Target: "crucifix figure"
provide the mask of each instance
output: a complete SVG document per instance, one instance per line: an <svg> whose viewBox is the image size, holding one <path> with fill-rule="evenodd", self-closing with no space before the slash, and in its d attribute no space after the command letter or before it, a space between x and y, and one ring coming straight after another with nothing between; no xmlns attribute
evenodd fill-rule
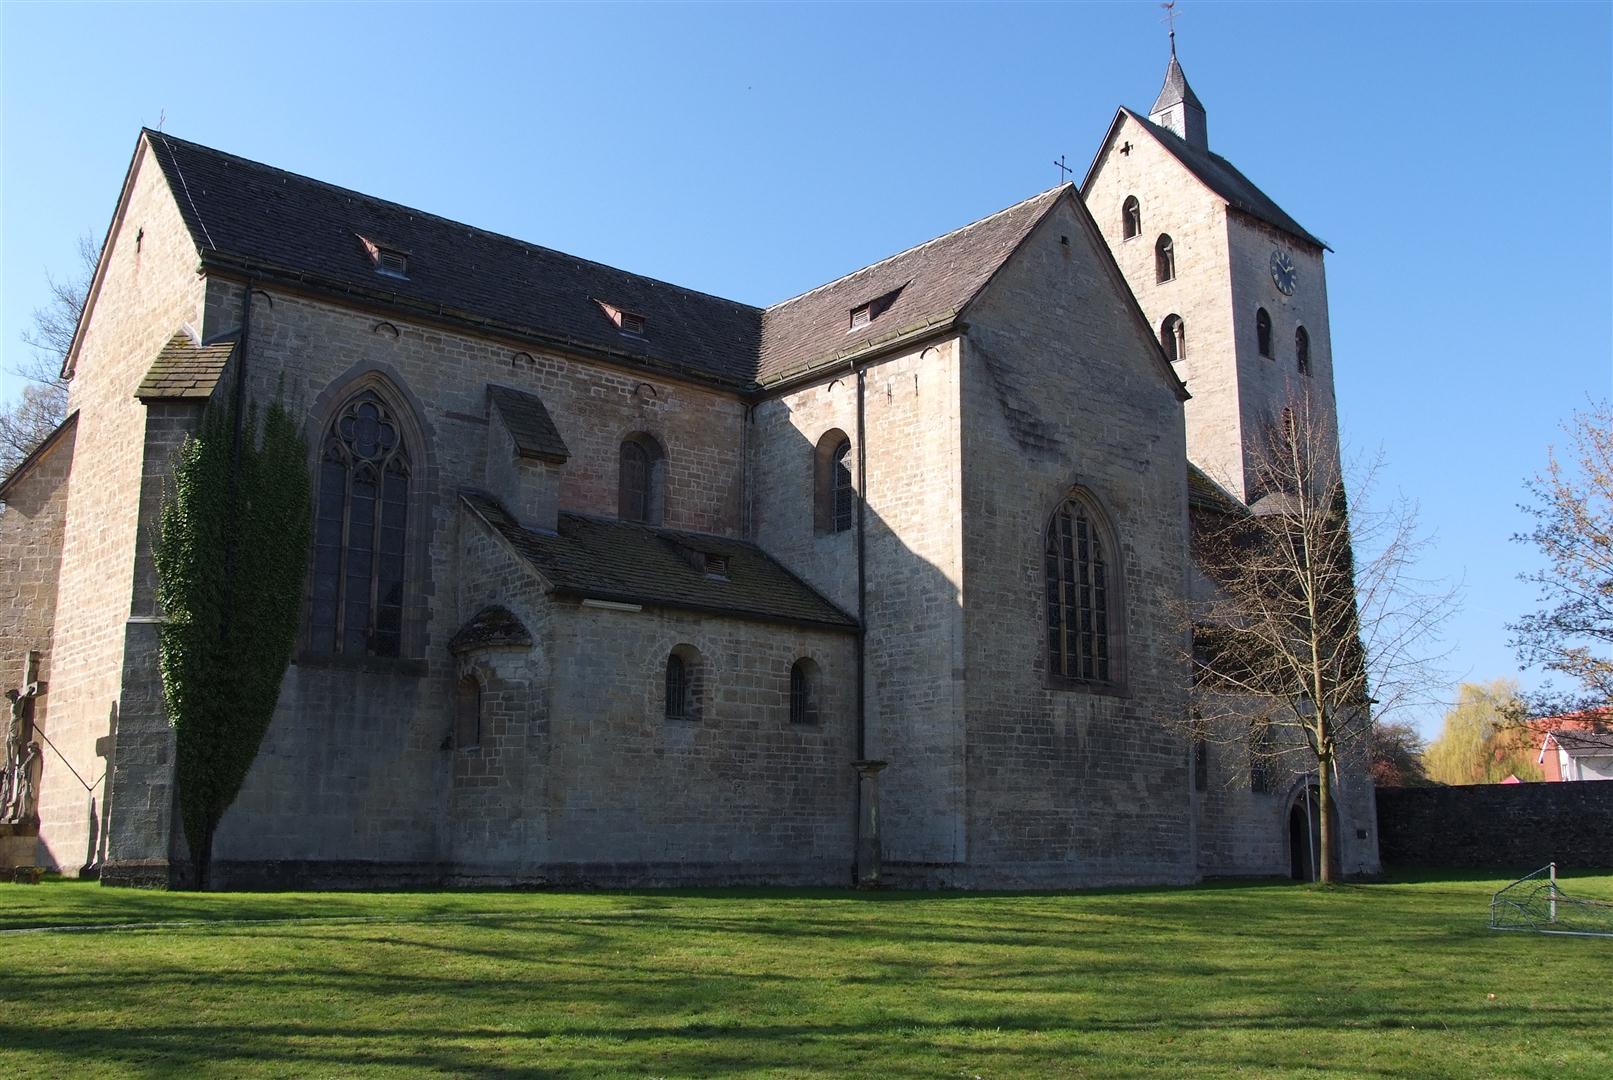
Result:
<svg viewBox="0 0 1613 1080"><path fill-rule="evenodd" d="M35 765L40 753L38 743L33 740L32 703L45 689L37 680L38 652L29 652L26 658L22 688L6 690L6 696L10 703L10 718L6 733L4 762L0 764L0 822L22 822L33 819L36 800Z"/></svg>

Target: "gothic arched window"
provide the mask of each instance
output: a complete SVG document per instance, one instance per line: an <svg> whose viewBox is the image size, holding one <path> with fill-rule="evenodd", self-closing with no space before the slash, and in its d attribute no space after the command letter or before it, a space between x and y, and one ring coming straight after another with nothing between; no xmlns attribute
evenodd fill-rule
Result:
<svg viewBox="0 0 1613 1080"><path fill-rule="evenodd" d="M1056 684L1118 682L1117 629L1121 623L1116 589L1117 571L1108 530L1096 506L1081 493L1071 493L1053 515L1047 527L1044 548L1046 595L1046 645L1049 678Z"/></svg>
<svg viewBox="0 0 1613 1080"><path fill-rule="evenodd" d="M1266 309L1262 307L1257 310L1256 323L1258 352L1260 356L1268 358L1273 357L1272 346L1272 320Z"/></svg>
<svg viewBox="0 0 1613 1080"><path fill-rule="evenodd" d="M1139 235L1141 230L1140 217L1140 206L1136 196L1129 196L1124 200L1122 209L1123 225L1123 239L1130 239Z"/></svg>
<svg viewBox="0 0 1613 1080"><path fill-rule="evenodd" d="M401 655L406 539L411 462L398 418L389 405L372 390L356 394L340 410L325 434L319 468L311 628L311 651L327 655L395 657Z"/></svg>
<svg viewBox="0 0 1613 1080"><path fill-rule="evenodd" d="M836 429L824 434L818 441L815 457L814 525L820 535L844 532L852 528L855 519L856 495L850 461L851 443L844 433Z"/></svg>
<svg viewBox="0 0 1613 1080"><path fill-rule="evenodd" d="M1186 360L1185 323L1179 315L1171 314L1163 321L1160 331L1160 341L1168 359L1174 364Z"/></svg>
<svg viewBox="0 0 1613 1080"><path fill-rule="evenodd" d="M1162 233L1156 242L1155 252L1156 258L1156 280L1160 283L1172 280L1176 275L1173 241L1169 235Z"/></svg>
<svg viewBox="0 0 1613 1080"><path fill-rule="evenodd" d="M1302 325L1296 329L1295 338L1295 343L1298 373L1309 376L1311 373L1310 342L1308 333Z"/></svg>
<svg viewBox="0 0 1613 1080"><path fill-rule="evenodd" d="M659 443L652 437L643 433L630 436L621 443L619 465L619 517L623 520L655 525L661 524L664 513L664 455Z"/></svg>

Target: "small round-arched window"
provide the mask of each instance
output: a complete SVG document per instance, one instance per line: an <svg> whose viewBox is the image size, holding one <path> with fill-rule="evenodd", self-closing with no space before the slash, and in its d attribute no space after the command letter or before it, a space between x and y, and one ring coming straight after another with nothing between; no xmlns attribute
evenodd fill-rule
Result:
<svg viewBox="0 0 1613 1080"><path fill-rule="evenodd" d="M1124 200L1122 208L1123 228L1123 239L1130 239L1139 235L1141 230L1140 217L1140 206L1136 196L1129 196Z"/></svg>
<svg viewBox="0 0 1613 1080"><path fill-rule="evenodd" d="M1258 354L1269 359L1273 356L1272 347L1272 320L1266 309L1262 307L1257 310L1256 321Z"/></svg>
<svg viewBox="0 0 1613 1080"><path fill-rule="evenodd" d="M1185 323L1179 315L1171 314L1162 322L1160 333L1160 341L1168 359L1174 364L1186 360Z"/></svg>
<svg viewBox="0 0 1613 1080"><path fill-rule="evenodd" d="M659 442L648 434L638 433L628 437L621 443L619 461L619 516L621 520L657 525L663 522L665 505L665 455Z"/></svg>
<svg viewBox="0 0 1613 1080"><path fill-rule="evenodd" d="M1310 341L1308 333L1304 327L1300 326L1296 329L1295 340L1297 367L1298 372L1303 375L1311 375Z"/></svg>
<svg viewBox="0 0 1613 1080"><path fill-rule="evenodd" d="M1159 284L1175 279L1176 274L1173 241L1169 235L1161 234L1156 242L1155 254L1156 258L1156 280Z"/></svg>
<svg viewBox="0 0 1613 1080"><path fill-rule="evenodd" d="M803 657L793 664L790 673L789 717L792 724L816 724L819 719L819 668L813 660Z"/></svg>

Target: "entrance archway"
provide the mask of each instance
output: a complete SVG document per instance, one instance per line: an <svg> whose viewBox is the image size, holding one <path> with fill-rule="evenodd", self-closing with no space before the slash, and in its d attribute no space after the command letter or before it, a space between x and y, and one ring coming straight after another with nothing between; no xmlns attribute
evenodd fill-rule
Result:
<svg viewBox="0 0 1613 1080"><path fill-rule="evenodd" d="M1287 822L1290 862L1290 876L1294 881L1318 881L1317 861L1320 856L1321 838L1318 788L1313 784L1305 784L1290 799ZM1342 827L1337 810L1337 804L1330 800L1335 826L1329 847L1329 863L1335 870L1340 866L1339 851L1339 832Z"/></svg>

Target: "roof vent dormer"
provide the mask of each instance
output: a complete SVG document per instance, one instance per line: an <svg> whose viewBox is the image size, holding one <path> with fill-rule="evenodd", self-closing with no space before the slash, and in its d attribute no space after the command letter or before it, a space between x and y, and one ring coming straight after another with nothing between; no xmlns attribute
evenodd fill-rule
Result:
<svg viewBox="0 0 1613 1080"><path fill-rule="evenodd" d="M408 279L408 251L397 247L385 245L360 235L358 237L378 274L401 279Z"/></svg>
<svg viewBox="0 0 1613 1080"><path fill-rule="evenodd" d="M643 315L600 300L595 301L624 335L642 338L645 334L647 320Z"/></svg>
<svg viewBox="0 0 1613 1080"><path fill-rule="evenodd" d="M887 310L895 301L906 286L904 285L849 310L848 333L865 328Z"/></svg>

